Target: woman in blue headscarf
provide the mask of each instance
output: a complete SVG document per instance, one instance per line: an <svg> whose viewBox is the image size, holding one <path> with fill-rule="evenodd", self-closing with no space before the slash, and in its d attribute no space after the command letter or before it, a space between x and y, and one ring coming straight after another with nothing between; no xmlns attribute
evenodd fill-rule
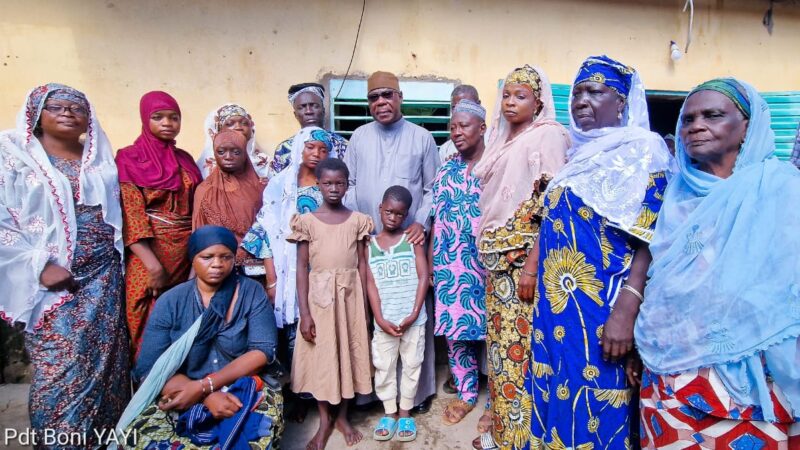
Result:
<svg viewBox="0 0 800 450"><path fill-rule="evenodd" d="M116 436L127 440L124 448L244 448L263 449L272 448L282 432L282 399L277 382L264 374L264 368L275 359L276 332L273 310L260 283L237 273L234 269L237 240L232 231L220 226L206 225L194 231L188 241L189 259L197 277L174 287L158 298L144 332L142 348L133 374L141 385L117 423Z"/></svg>
<svg viewBox="0 0 800 450"><path fill-rule="evenodd" d="M682 108L677 129L676 155L680 172L667 189L654 238L649 247L652 257L645 297L635 325L636 344L645 367L641 390L642 448L800 448L800 290L800 236L796 233L800 223L800 175L795 168L774 158L775 142L766 101L748 84L728 77L703 82L690 93Z"/></svg>
<svg viewBox="0 0 800 450"><path fill-rule="evenodd" d="M567 152L568 162L548 185L539 237L530 257L538 257L538 281L534 303L532 358L527 384L534 400L531 422L531 448L575 448L618 449L630 447L631 391L625 379L624 359L632 347L634 322L648 262L634 263L634 255L651 239L672 159L662 138L650 131L644 89L636 70L605 56L589 57L582 65L572 87L570 130L572 146Z"/></svg>

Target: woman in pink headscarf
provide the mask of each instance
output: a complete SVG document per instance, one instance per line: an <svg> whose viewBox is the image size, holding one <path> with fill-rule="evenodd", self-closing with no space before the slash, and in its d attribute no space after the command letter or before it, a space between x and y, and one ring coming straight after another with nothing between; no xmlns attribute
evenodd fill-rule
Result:
<svg viewBox="0 0 800 450"><path fill-rule="evenodd" d="M153 91L144 95L140 102L140 115L142 123L142 132L132 145L119 151L116 158L120 184L124 226L123 237L126 250L126 303L128 327L130 332L134 358L138 353L144 328L152 306L159 295L173 286L187 280L190 270L190 264L186 257L188 241L192 228L192 208L194 191L202 177L192 157L186 152L176 147L175 138L181 129L181 112L176 100L165 92Z"/></svg>

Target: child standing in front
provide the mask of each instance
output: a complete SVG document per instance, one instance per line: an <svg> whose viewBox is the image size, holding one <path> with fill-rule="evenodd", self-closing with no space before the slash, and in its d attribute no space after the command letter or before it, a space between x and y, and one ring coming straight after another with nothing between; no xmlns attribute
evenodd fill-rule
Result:
<svg viewBox="0 0 800 450"><path fill-rule="evenodd" d="M367 270L365 255L366 240L373 228L371 217L350 210L342 205L342 199L347 191L349 172L342 160L331 158L320 162L315 170L323 202L316 212L294 216L291 222L292 233L286 240L298 244L297 277L297 291L300 315L299 327L302 338L296 341L291 374L293 391L297 393L310 393L317 400L320 418L319 430L305 448L323 450L335 426L342 433L349 447L362 440L363 435L350 425L348 418L348 402L357 394L372 393L365 299L365 277Z"/></svg>
<svg viewBox="0 0 800 450"><path fill-rule="evenodd" d="M375 440L388 441L396 434L399 441L413 441L417 434L416 424L409 411L413 406L424 356L426 315L424 301L429 284L426 256L422 247L413 245L408 242L402 226L412 202L410 191L401 186L392 186L385 192L379 208L383 230L369 242L368 251L367 293L376 325L372 342L372 356L375 369L375 388L377 396L384 403L385 415L378 423L373 434ZM402 360L399 414L397 402L397 362L399 356Z"/></svg>

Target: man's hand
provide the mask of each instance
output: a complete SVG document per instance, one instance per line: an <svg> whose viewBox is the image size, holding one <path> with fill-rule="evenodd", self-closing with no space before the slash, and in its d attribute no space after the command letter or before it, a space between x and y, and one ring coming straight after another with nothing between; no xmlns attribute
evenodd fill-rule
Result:
<svg viewBox="0 0 800 450"><path fill-rule="evenodd" d="M420 245L424 243L425 239L425 231L423 225L415 222L408 227L405 231L407 238L408 242L414 245Z"/></svg>

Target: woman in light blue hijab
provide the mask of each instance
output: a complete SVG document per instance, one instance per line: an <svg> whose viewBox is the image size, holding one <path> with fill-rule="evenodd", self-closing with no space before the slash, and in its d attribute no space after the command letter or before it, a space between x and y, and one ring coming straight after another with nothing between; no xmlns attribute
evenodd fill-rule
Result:
<svg viewBox="0 0 800 450"><path fill-rule="evenodd" d="M677 127L676 157L680 171L667 188L650 249L653 259L635 330L636 345L644 365L641 393L642 448L653 448L746 448L800 448L800 257L800 208L800 174L793 166L774 158L775 143L767 104L752 86L729 77L705 82L691 92L684 103ZM629 366L629 377L638 370Z"/></svg>

